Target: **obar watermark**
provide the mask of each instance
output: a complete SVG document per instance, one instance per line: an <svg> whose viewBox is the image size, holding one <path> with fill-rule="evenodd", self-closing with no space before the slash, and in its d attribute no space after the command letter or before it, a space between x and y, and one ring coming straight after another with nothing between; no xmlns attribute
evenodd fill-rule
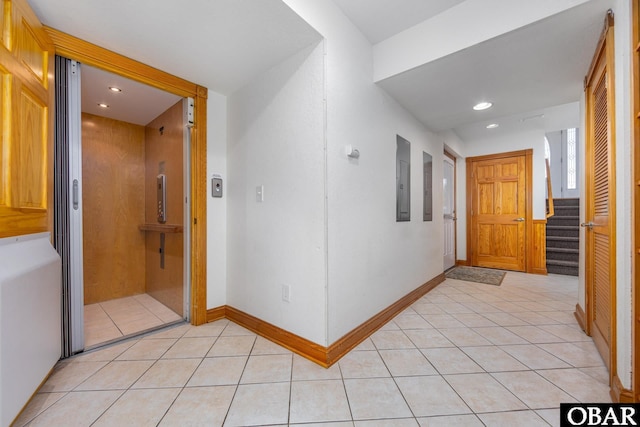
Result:
<svg viewBox="0 0 640 427"><path fill-rule="evenodd" d="M563 404L560 405L560 423L561 427L585 426L640 426L640 404L591 404L587 403L579 404Z"/></svg>

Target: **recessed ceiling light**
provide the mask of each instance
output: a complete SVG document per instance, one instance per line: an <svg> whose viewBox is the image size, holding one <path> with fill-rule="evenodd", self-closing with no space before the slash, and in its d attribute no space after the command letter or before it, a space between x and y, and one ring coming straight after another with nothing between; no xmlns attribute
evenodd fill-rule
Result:
<svg viewBox="0 0 640 427"><path fill-rule="evenodd" d="M114 86L110 86L109 89L110 91L115 92L122 92L122 89L119 88Z"/></svg>
<svg viewBox="0 0 640 427"><path fill-rule="evenodd" d="M474 110L479 111L487 109L491 107L493 103L489 102L480 102L473 107Z"/></svg>
<svg viewBox="0 0 640 427"><path fill-rule="evenodd" d="M499 127L499 124L495 123L494 123L487 125L486 128L489 129L493 129Z"/></svg>
<svg viewBox="0 0 640 427"><path fill-rule="evenodd" d="M105 103L98 103L98 106L102 108L109 108L109 105Z"/></svg>

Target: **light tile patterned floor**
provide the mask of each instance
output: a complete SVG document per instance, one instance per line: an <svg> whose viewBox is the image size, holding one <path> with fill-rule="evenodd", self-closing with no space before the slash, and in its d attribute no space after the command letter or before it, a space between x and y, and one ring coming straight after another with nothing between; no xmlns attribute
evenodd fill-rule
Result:
<svg viewBox="0 0 640 427"><path fill-rule="evenodd" d="M182 320L181 316L159 302L146 293L134 296L116 299L84 306L84 316L85 348L90 348L100 344L109 342L130 335L142 332Z"/></svg>
<svg viewBox="0 0 640 427"><path fill-rule="evenodd" d="M590 338L583 334L572 315L577 299L577 279L564 276L535 276L509 272L501 286L490 286L448 279L382 328L328 370L318 366L224 319L198 327L183 325L62 361L17 421L16 426L197 426L320 425L329 426L538 426L559 425L559 402L609 402L608 374Z"/></svg>

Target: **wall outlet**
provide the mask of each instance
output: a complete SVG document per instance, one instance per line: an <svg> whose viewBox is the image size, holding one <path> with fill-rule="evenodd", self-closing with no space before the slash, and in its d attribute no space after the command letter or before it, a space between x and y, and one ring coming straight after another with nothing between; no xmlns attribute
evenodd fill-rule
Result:
<svg viewBox="0 0 640 427"><path fill-rule="evenodd" d="M285 302L290 302L290 286L288 285L282 285L282 300Z"/></svg>

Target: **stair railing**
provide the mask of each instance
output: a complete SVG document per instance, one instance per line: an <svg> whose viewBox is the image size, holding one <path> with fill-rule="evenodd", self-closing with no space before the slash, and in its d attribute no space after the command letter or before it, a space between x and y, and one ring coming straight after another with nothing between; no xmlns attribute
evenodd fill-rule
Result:
<svg viewBox="0 0 640 427"><path fill-rule="evenodd" d="M546 171L547 183L547 188L548 200L546 212L546 217L548 218L554 215L554 207L552 189L551 179L550 164L549 159L545 158Z"/></svg>

